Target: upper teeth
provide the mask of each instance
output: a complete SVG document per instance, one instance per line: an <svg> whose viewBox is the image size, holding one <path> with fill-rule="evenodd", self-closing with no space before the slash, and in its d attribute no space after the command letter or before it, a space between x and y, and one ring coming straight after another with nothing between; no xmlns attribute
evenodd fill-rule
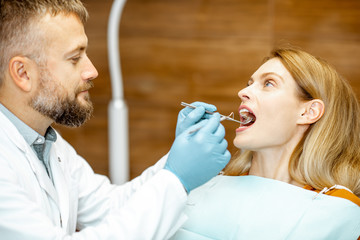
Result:
<svg viewBox="0 0 360 240"><path fill-rule="evenodd" d="M247 109L244 108L240 110L240 114L247 113L251 112Z"/></svg>

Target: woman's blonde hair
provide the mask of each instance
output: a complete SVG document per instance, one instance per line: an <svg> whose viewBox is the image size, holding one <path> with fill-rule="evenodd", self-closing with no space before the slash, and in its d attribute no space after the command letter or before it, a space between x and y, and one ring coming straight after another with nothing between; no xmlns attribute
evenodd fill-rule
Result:
<svg viewBox="0 0 360 240"><path fill-rule="evenodd" d="M320 99L324 102L325 108L324 114L320 120L312 124L294 150L290 159L289 166L289 173L293 179L302 184L309 185L318 190L338 184L346 187L353 191L357 196L360 196L360 144L359 103L355 94L348 82L338 74L336 70L325 61L299 49L288 47L288 48L276 48L267 59L278 58L291 74L297 84L300 99L305 100ZM225 175L241 175L248 171L251 165L252 151L243 151L235 156L224 170Z"/></svg>

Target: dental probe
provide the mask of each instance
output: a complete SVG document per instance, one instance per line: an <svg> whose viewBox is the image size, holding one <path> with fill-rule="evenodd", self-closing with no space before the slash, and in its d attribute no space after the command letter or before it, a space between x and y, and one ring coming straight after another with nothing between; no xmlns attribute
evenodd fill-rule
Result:
<svg viewBox="0 0 360 240"><path fill-rule="evenodd" d="M234 119L235 118L230 117L235 115L233 114L235 113L231 113L231 114L227 116L220 114L221 118L220 117L220 121L227 120L233 121L241 124L242 122L239 121ZM184 106L189 107L195 109L196 107L196 106L183 102L181 102L181 105ZM215 112L211 112L206 110L204 111L209 114L213 114Z"/></svg>

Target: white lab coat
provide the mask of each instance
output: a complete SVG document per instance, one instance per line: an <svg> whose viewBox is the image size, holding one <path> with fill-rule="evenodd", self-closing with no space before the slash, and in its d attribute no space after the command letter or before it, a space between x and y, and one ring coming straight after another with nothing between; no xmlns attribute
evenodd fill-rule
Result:
<svg viewBox="0 0 360 240"><path fill-rule="evenodd" d="M165 239L169 238L186 219L182 212L186 201L187 195L181 183L175 175L169 171L163 169L166 157L161 160L154 166L145 171L142 175L127 184L120 186L111 185L106 177L95 174L85 160L79 156L71 146L59 135L50 152L50 164L53 177L53 184L50 180L42 163L12 123L0 111L0 239L7 239L37 240L46 239L82 239L86 240L97 239L124 239L128 240Z"/></svg>

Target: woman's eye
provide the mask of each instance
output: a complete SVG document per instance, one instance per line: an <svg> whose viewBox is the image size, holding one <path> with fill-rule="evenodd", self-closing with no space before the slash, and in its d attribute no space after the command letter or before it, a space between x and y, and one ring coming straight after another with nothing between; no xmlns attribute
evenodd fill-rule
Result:
<svg viewBox="0 0 360 240"><path fill-rule="evenodd" d="M274 83L272 81L268 80L264 82L266 83L264 85L267 87L273 87L274 85Z"/></svg>

